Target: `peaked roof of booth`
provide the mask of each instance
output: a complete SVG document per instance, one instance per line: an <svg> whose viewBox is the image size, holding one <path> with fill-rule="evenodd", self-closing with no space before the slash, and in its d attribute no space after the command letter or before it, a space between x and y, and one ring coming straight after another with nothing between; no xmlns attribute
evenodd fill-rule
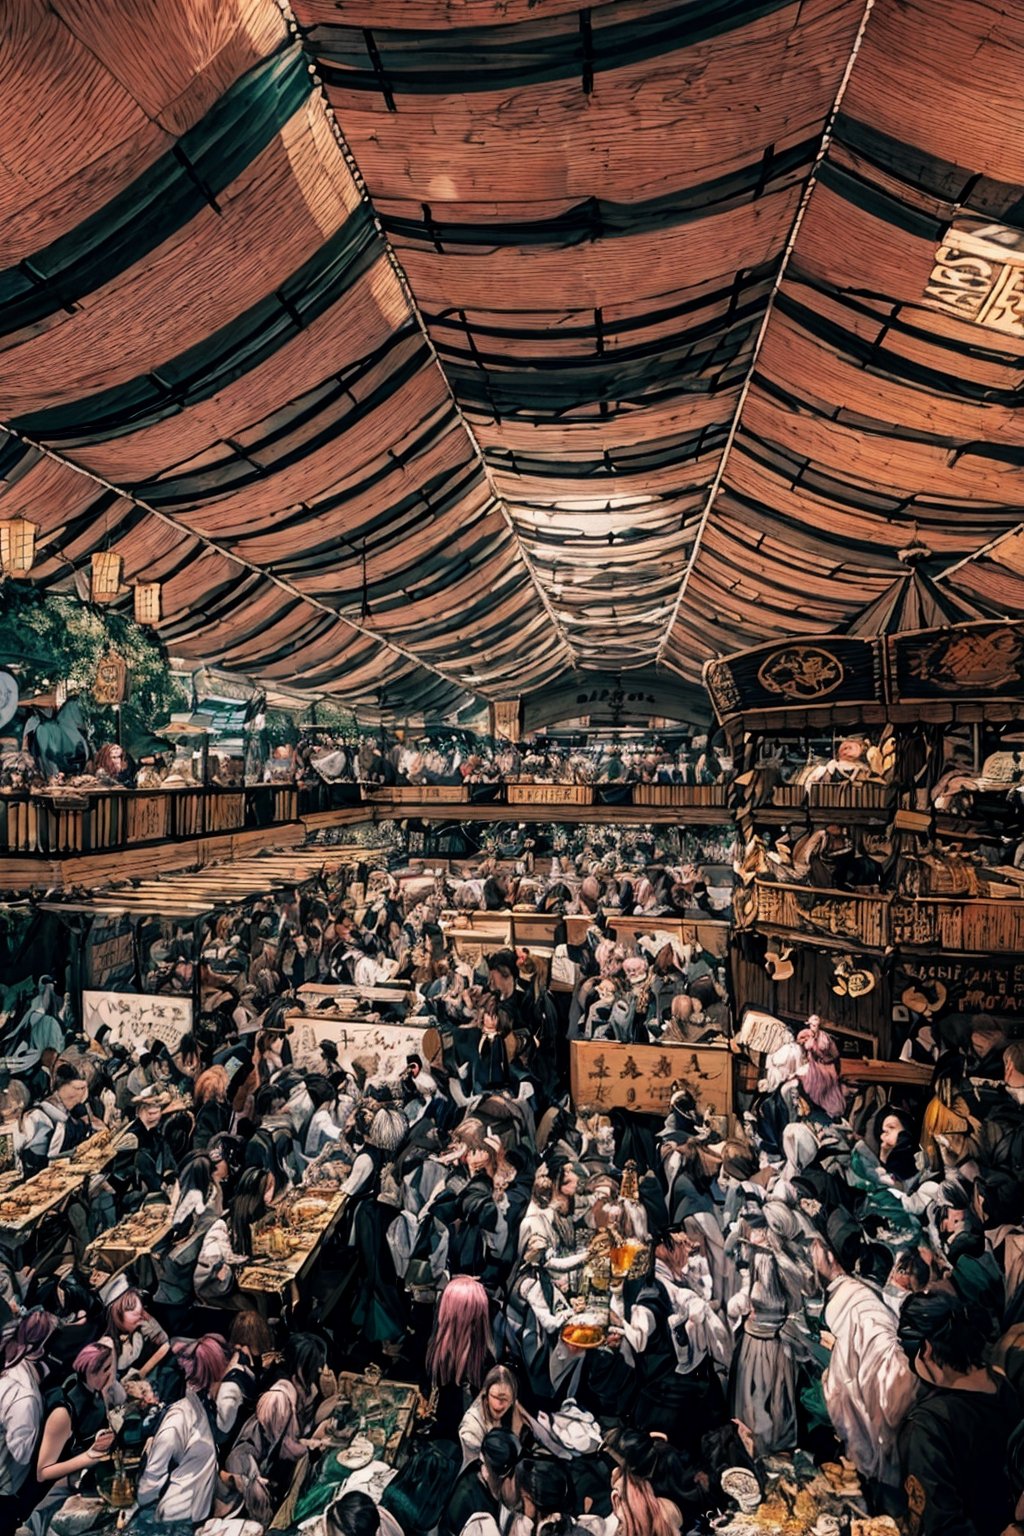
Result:
<svg viewBox="0 0 1024 1536"><path fill-rule="evenodd" d="M898 553L918 532L982 611L1011 611L1021 592L983 552L1022 522L1021 341L922 306L938 243L961 210L1019 226L1024 7L1012 0L614 0L581 8L564 0L293 0L294 14L276 0L20 0L8 16L1 74L8 133L0 166L0 516L28 515L41 528L36 580L81 581L91 552L108 546L124 556L124 579L161 582L164 636L173 653L391 708L441 715L475 694L502 699L552 687L563 676L660 668L693 684L706 658L792 633L835 633L895 579Z"/></svg>
<svg viewBox="0 0 1024 1536"><path fill-rule="evenodd" d="M871 638L905 633L977 620L982 612L951 591L943 591L918 561L906 564L904 569L881 594L846 625L843 632L848 635Z"/></svg>

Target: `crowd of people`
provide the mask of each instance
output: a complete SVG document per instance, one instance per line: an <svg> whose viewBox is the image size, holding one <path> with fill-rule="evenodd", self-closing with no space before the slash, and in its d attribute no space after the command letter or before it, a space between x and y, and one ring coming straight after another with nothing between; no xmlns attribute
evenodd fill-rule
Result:
<svg viewBox="0 0 1024 1536"><path fill-rule="evenodd" d="M204 1009L173 1050L154 1040L135 1053L100 1031L90 1040L50 980L25 1008L35 1049L8 1071L0 1113L20 1173L39 1175L103 1134L113 1155L66 1212L57 1261L39 1266L6 1233L0 1240L0 1499L9 1524L45 1536L71 1496L131 1472L130 1502L156 1523L241 1519L267 1529L303 1457L320 1467L361 1428L338 1378L372 1365L419 1388L417 1425L405 1465L343 1476L309 1518L323 1536L674 1536L724 1524L770 1496L799 1505L812 1484L861 1502L885 1531L896 1516L917 1536L1000 1536L1023 1510L1024 1048L985 1015L935 1047L933 1088L921 1098L844 1089L830 1032L818 1017L758 1040L759 1089L725 1118L703 1099L699 1049L735 1050L719 957L657 926L627 946L609 936L598 908L583 943L565 945L557 991L545 955L507 946L469 960L423 885L357 869L367 896L354 912L348 891L308 888L214 935L202 958ZM374 1016L431 1027L440 1045L387 1074L324 1037L316 1062L292 1060L289 1017L306 1006L296 989L313 979L360 990L406 979L406 998L376 1002ZM238 1281L297 1189L344 1194L342 1217L319 1258L322 1271L350 1275L346 1306L328 1310L316 1277L269 1320ZM663 1119L569 1097L567 1059L571 1039L681 1046ZM86 1262L88 1245L127 1212L165 1212L169 1227L149 1266L102 1273ZM643 872L652 889L686 883L680 868Z"/></svg>

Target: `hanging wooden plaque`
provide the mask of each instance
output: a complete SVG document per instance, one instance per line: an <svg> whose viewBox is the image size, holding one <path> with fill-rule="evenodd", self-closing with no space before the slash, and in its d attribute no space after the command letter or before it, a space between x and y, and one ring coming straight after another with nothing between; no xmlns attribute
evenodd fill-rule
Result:
<svg viewBox="0 0 1024 1536"><path fill-rule="evenodd" d="M129 674L127 664L123 657L112 651L105 654L100 660L92 690L94 699L98 704L111 706L123 704L128 697L129 685Z"/></svg>

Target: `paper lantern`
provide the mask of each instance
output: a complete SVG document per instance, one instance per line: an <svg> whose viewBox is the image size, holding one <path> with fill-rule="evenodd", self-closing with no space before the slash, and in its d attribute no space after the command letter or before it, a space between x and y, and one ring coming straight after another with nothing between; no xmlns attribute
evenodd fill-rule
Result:
<svg viewBox="0 0 1024 1536"><path fill-rule="evenodd" d="M110 602L118 596L120 591L123 561L121 556L109 551L94 553L91 559L91 594L93 601L103 603Z"/></svg>
<svg viewBox="0 0 1024 1536"><path fill-rule="evenodd" d="M5 576L23 576L29 573L34 562L37 526L29 520L18 517L0 523L0 568Z"/></svg>
<svg viewBox="0 0 1024 1536"><path fill-rule="evenodd" d="M156 582L136 584L134 588L134 618L139 625L154 625L160 622L161 614L161 586Z"/></svg>

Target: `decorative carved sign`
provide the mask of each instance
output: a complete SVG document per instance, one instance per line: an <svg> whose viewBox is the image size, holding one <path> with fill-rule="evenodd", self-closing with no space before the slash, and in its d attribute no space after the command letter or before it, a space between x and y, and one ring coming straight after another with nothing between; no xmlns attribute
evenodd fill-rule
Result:
<svg viewBox="0 0 1024 1536"><path fill-rule="evenodd" d="M951 631L929 632L890 638L895 690L900 699L947 697L1021 697L1024 693L1024 631L1018 623L980 623L958 626Z"/></svg>
<svg viewBox="0 0 1024 1536"><path fill-rule="evenodd" d="M972 227L951 229L936 252L935 263L923 296L928 306L966 321L1016 337L1024 337L1024 255L1021 232L1004 226L971 221Z"/></svg>
<svg viewBox="0 0 1024 1536"><path fill-rule="evenodd" d="M128 696L128 668L124 658L113 652L108 652L100 659L93 687L93 696L98 704L110 706L123 703Z"/></svg>
<svg viewBox="0 0 1024 1536"><path fill-rule="evenodd" d="M767 692L778 695L789 701L802 702L819 700L834 692L843 682L845 674L844 668L839 658L819 647L806 645L793 645L776 652L764 661L758 672L758 679Z"/></svg>
<svg viewBox="0 0 1024 1536"><path fill-rule="evenodd" d="M516 742L522 738L521 700L517 699L496 701L492 704L493 716L493 734L497 737Z"/></svg>

